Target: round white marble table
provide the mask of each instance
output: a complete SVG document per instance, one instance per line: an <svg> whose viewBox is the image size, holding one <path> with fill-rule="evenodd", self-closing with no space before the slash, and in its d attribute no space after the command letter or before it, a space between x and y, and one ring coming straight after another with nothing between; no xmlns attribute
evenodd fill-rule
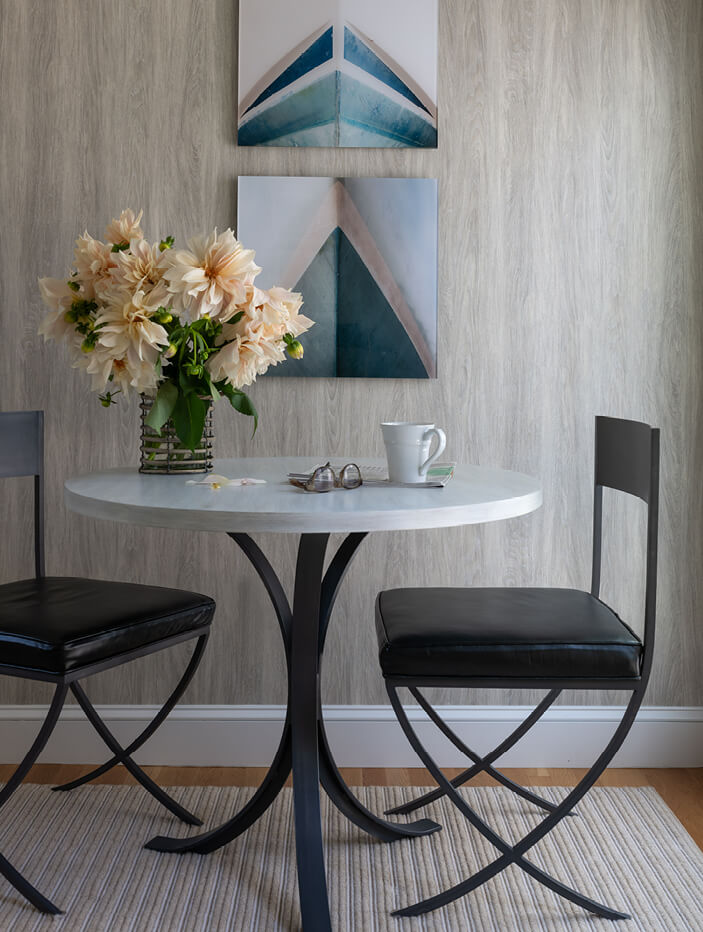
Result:
<svg viewBox="0 0 703 932"><path fill-rule="evenodd" d="M139 525L225 532L242 548L263 582L275 610L287 658L289 683L287 717L277 753L264 781L246 806L221 826L204 834L184 839L155 837L146 846L158 851L208 853L233 840L261 816L281 790L292 768L299 895L305 932L330 932L330 923L320 821L319 783L342 812L362 829L387 842L439 830L439 826L426 818L413 823L391 823L366 810L347 788L333 760L324 731L319 690L319 671L326 633L338 589L360 543L370 531L436 528L482 523L526 514L541 506L541 489L538 480L517 472L460 464L446 488L392 488L376 485L321 494L304 492L287 483L286 473L302 471L317 462L314 457L299 458L252 458L215 461L214 471L229 478L249 477L267 480L264 485L210 487L188 484L185 476L141 476L135 467L117 468L68 480L64 485L67 507L84 515ZM300 537L292 606L268 560L250 536L252 532L298 533ZM325 554L330 533L348 534L324 571ZM378 464L379 460L337 457L333 461Z"/></svg>

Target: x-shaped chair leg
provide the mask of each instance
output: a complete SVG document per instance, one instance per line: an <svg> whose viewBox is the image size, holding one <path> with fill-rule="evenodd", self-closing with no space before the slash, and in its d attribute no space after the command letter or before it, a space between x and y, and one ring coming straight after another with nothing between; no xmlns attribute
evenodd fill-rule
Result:
<svg viewBox="0 0 703 932"><path fill-rule="evenodd" d="M127 750L122 747L98 714L78 682L73 682L70 688L88 719L109 749L115 756L115 763L122 763L130 773L152 796L172 813L187 824L199 826L203 823L170 796L142 770L130 756Z"/></svg>
<svg viewBox="0 0 703 932"><path fill-rule="evenodd" d="M45 746L57 722L66 697L68 686L58 685L56 689L46 718L29 751L0 792L0 807L4 804L20 784ZM0 854L0 873L30 902L42 912L59 915L62 911L42 894L19 873L9 861Z"/></svg>
<svg viewBox="0 0 703 932"><path fill-rule="evenodd" d="M634 691L622 720L607 746L594 765L558 806L517 844L512 845L496 833L467 804L430 756L419 740L407 717L394 686L387 681L387 690L396 715L411 745L445 794L449 796L468 821L501 852L501 856L464 881L434 896L394 912L397 916L417 916L447 904L477 888L511 864L515 864L548 888L578 905L605 918L616 919L629 918L628 914L618 911L592 900L558 881L524 858L524 854L538 842L568 814L597 780L610 762L627 735L644 695L644 686Z"/></svg>
<svg viewBox="0 0 703 932"><path fill-rule="evenodd" d="M167 700L149 724L126 748L95 769L74 780L51 788L55 791L68 791L90 782L107 772L118 764L123 763L125 758L131 755L143 745L155 732L170 713L182 696L194 675L202 657L208 637L208 632L198 638L196 645L184 674Z"/></svg>
<svg viewBox="0 0 703 932"><path fill-rule="evenodd" d="M560 695L561 690L557 689L552 690L514 731L490 753L482 757L472 750L450 729L416 687L409 687L411 693L434 723L458 750L474 762L474 766L464 771L450 781L455 788L465 784L479 774L485 772L516 794L547 811L552 811L557 808L555 804L530 791L506 777L503 773L492 766L493 761L504 755L537 722ZM445 795L444 789L438 788L409 802L388 810L385 814L407 814Z"/></svg>

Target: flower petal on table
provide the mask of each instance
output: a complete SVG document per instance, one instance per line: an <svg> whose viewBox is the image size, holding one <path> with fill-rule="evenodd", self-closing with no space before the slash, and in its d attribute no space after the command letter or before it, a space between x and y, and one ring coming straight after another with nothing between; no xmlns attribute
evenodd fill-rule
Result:
<svg viewBox="0 0 703 932"><path fill-rule="evenodd" d="M199 480L187 480L185 484L194 485L209 486L212 490L217 490L223 487L230 486L238 486L266 484L266 480L259 479L248 477L236 478L232 479L220 475L215 474L206 476Z"/></svg>

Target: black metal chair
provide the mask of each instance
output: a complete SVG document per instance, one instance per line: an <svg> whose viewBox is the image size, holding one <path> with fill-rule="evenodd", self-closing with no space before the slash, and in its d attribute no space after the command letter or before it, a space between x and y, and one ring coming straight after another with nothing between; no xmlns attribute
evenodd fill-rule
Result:
<svg viewBox="0 0 703 932"><path fill-rule="evenodd" d="M49 739L70 690L113 756L104 764L78 779L53 789L68 790L90 781L122 763L137 781L173 814L188 824L201 825L201 821L160 788L130 756L155 732L184 692L201 660L216 605L210 597L186 591L126 583L76 578L46 576L44 561L43 477L43 412L39 411L0 413L0 478L34 476L34 521L35 577L0 585L0 674L54 683L55 690L46 719L29 751L0 792L0 806L5 803L24 778ZM184 675L154 719L127 747L122 747L95 710L79 681L88 676L193 638L198 638ZM53 914L61 912L0 855L0 873L38 909Z"/></svg>
<svg viewBox="0 0 703 932"><path fill-rule="evenodd" d="M414 917L444 905L472 891L513 863L554 892L602 917L613 919L629 918L626 914L596 902L551 877L526 858L527 852L570 813L605 770L630 730L644 695L651 669L655 623L659 466L659 431L639 422L596 417L592 580L590 593L568 589L527 588L399 589L381 592L376 602L376 618L382 671L393 708L408 739L438 784L438 788L390 812L409 813L446 794L473 826L498 849L499 857L451 888L393 914ZM492 765L542 717L564 689L625 690L632 693L620 724L595 764L558 805L550 802L511 781ZM645 608L642 641L599 597L601 560L603 486L641 498L647 505ZM491 752L480 756L459 739L420 692L420 687L546 688L549 692L524 722ZM504 786L548 812L545 819L514 845L497 834L468 804L456 789L481 772L489 773ZM473 764L450 782L419 740L401 704L397 690L404 685L436 725Z"/></svg>

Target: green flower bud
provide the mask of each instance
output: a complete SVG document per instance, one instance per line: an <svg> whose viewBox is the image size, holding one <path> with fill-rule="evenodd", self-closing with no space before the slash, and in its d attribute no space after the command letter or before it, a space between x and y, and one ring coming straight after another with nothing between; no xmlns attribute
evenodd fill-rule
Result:
<svg viewBox="0 0 703 932"><path fill-rule="evenodd" d="M78 313L72 308L65 312L64 316L64 320L69 323L75 323L78 318Z"/></svg>
<svg viewBox="0 0 703 932"><path fill-rule="evenodd" d="M164 356L169 359L176 355L177 348L174 344L170 343L164 353Z"/></svg>
<svg viewBox="0 0 703 932"><path fill-rule="evenodd" d="M80 287L79 283L75 281L69 280L67 283L69 288L75 292L79 291Z"/></svg>
<svg viewBox="0 0 703 932"><path fill-rule="evenodd" d="M104 397L101 397L100 400L102 406L106 408L110 408L111 402L108 398Z"/></svg>
<svg viewBox="0 0 703 932"><path fill-rule="evenodd" d="M173 236L168 236L160 241L159 246L159 250L162 252L173 247L175 241Z"/></svg>
<svg viewBox="0 0 703 932"><path fill-rule="evenodd" d="M296 359L302 359L304 354L304 349L302 344L297 340L293 340L287 344L286 349L287 352L290 357Z"/></svg>
<svg viewBox="0 0 703 932"><path fill-rule="evenodd" d="M159 308L157 312L154 314L153 318L157 323L162 324L166 324L172 322L173 316L167 309L163 308Z"/></svg>
<svg viewBox="0 0 703 932"><path fill-rule="evenodd" d="M82 342L81 347L81 351L86 354L90 353L94 350L95 346L94 341L88 338Z"/></svg>

